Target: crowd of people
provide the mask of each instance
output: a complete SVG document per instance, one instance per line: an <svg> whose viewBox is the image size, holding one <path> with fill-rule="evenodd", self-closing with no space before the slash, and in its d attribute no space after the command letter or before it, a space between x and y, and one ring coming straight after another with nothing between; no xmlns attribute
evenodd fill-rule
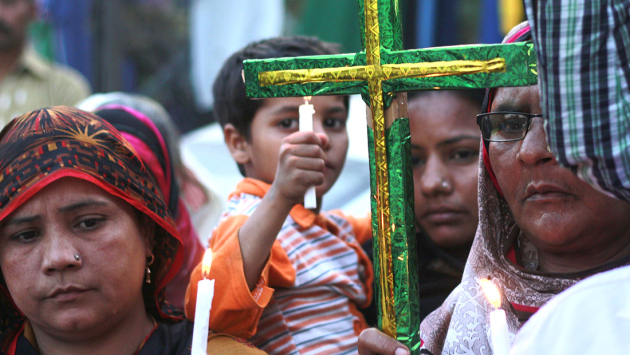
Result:
<svg viewBox="0 0 630 355"><path fill-rule="evenodd" d="M315 185L318 207L344 168L348 147L347 121L349 100L348 96L314 96L313 132L299 131L299 108L304 98L248 99L242 75L243 60L337 54L336 46L310 37L279 37L252 43L227 58L213 85L214 116L221 126L227 146L243 177L230 196L218 221L211 213L217 199L182 162L177 131L162 105L146 97L124 93L90 94L88 85L75 71L42 61L28 45L25 28L36 12L34 0L0 0L0 161L0 354L190 354L199 281L212 278L216 283L207 341L209 354L410 354L406 346L376 329L371 217L303 207L304 194ZM408 98L414 190L421 349L422 354L492 354L489 313L495 310L482 292L482 280L489 279L499 288L513 346L511 354L625 353L630 349L623 335L629 330L630 192L630 7L625 1L567 0L526 0L529 21L516 26L505 38L504 43L534 41L538 62L539 83L534 86L410 92ZM207 240L214 259L209 272L201 265Z"/></svg>

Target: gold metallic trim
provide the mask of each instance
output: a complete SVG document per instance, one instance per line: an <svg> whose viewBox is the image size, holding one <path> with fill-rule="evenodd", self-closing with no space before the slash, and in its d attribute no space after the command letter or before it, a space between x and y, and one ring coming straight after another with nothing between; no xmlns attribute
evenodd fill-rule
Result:
<svg viewBox="0 0 630 355"><path fill-rule="evenodd" d="M469 61L462 60L458 61L445 61L426 63L414 63L356 66L340 68L325 68L272 71L259 73L259 81L261 86L267 86L297 84L313 82L345 82L379 80L389 80L405 78L419 78L487 73L497 73L506 71L506 63L504 58L496 58L486 61L473 60Z"/></svg>

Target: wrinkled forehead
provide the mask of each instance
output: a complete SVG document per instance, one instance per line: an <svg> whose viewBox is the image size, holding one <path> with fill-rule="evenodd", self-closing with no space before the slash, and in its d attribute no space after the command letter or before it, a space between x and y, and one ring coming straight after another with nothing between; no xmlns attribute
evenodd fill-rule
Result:
<svg viewBox="0 0 630 355"><path fill-rule="evenodd" d="M517 87L505 87L496 89L490 110L493 111L514 111L528 113L541 113L539 90L538 84L533 86Z"/></svg>
<svg viewBox="0 0 630 355"><path fill-rule="evenodd" d="M0 228L5 226L7 223L25 216L54 217L58 215L63 215L80 212L86 208L97 207L109 207L126 212L133 211L132 206L120 198L109 193L102 188L91 182L81 179L73 177L64 177L43 186L31 196L23 201L11 212L5 217L0 220Z"/></svg>

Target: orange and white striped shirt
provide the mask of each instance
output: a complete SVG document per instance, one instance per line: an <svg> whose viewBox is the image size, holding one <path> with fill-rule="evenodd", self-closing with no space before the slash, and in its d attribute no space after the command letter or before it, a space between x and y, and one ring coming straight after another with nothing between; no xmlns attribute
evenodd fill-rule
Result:
<svg viewBox="0 0 630 355"><path fill-rule="evenodd" d="M371 237L370 219L356 219L336 213L324 213L317 215L300 205L295 206L286 220L272 248L270 256L256 288L251 293L245 280L238 236L238 230L257 207L270 186L260 181L246 178L238 184L237 191L230 196L228 206L212 236L213 262L209 278L216 280L215 293L211 314L210 329L249 339L252 343L270 354L357 354L358 334L368 326L356 307L366 307L371 302L373 273L371 263L359 245ZM187 295L186 312L190 319L194 314L197 282L202 278L199 265L193 273Z"/></svg>

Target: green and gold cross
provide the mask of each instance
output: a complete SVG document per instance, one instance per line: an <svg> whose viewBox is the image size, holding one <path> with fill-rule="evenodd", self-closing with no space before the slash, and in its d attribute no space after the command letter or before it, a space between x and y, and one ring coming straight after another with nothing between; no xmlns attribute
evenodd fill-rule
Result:
<svg viewBox="0 0 630 355"><path fill-rule="evenodd" d="M244 68L247 96L258 98L361 94L369 107L368 131L370 144L370 163L374 244L375 292L379 316L379 328L406 344L416 355L419 351L419 310L413 205L413 182L410 153L410 137L406 106L406 95L395 94L417 90L476 88L534 85L537 81L536 61L532 43L524 43L449 47L402 51L402 28L397 0L359 0L363 52L352 54L286 58L245 61Z"/></svg>

